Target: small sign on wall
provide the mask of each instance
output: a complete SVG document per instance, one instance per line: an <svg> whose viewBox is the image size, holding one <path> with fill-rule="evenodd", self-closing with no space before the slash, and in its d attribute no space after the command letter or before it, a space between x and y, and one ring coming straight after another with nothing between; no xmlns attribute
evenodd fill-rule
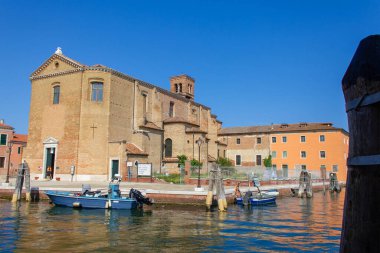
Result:
<svg viewBox="0 0 380 253"><path fill-rule="evenodd" d="M145 164L141 163L139 163L138 166L137 170L138 174L138 176L146 176L151 177L152 175L152 164L150 163Z"/></svg>
<svg viewBox="0 0 380 253"><path fill-rule="evenodd" d="M131 162L127 162L127 166L130 167L134 166L133 165L133 163Z"/></svg>

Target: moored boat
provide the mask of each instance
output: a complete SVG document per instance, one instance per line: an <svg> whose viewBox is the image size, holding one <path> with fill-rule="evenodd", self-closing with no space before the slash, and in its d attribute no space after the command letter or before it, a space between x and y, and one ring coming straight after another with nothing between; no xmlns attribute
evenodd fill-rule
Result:
<svg viewBox="0 0 380 253"><path fill-rule="evenodd" d="M119 181L115 182L111 181L109 185L108 192L107 194L103 194L99 191L92 192L87 190L82 193L75 192L61 191L45 191L45 193L54 204L60 206L64 206L78 208L91 208L114 209L135 209L138 207L142 207L143 204L152 204L150 199L143 196L139 191L135 189L131 189L128 197L121 196L121 193L119 187Z"/></svg>
<svg viewBox="0 0 380 253"><path fill-rule="evenodd" d="M246 195L250 193L248 191L244 197L236 198L236 204L241 205L252 205L256 206L263 205L274 204L276 201L276 196L267 195L262 193L263 194L257 194L249 196Z"/></svg>

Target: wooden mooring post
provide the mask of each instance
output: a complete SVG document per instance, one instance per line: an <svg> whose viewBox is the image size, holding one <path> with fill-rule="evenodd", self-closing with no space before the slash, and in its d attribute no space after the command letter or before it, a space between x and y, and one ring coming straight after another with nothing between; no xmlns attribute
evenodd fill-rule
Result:
<svg viewBox="0 0 380 253"><path fill-rule="evenodd" d="M19 165L18 174L16 181L15 191L12 198L12 202L16 202L20 200L21 200L23 184L25 180L26 200L29 201L31 200L30 178L30 173L29 168L26 162L25 162Z"/></svg>
<svg viewBox="0 0 380 253"><path fill-rule="evenodd" d="M380 216L379 212L380 208L380 35L372 35L362 40L359 45L347 70L342 80L342 86L346 103L346 110L348 118L349 132L350 139L349 146L349 157L347 160L348 169L347 178L347 185L344 208L343 225L341 237L340 252L380 252Z"/></svg>
<svg viewBox="0 0 380 253"><path fill-rule="evenodd" d="M207 209L211 209L212 201L213 201L214 189L216 192L218 207L219 211L225 211L227 208L227 203L224 189L222 173L220 167L216 166L216 164L212 164L211 171L210 169L209 176L209 186L208 193L206 199L206 205Z"/></svg>
<svg viewBox="0 0 380 253"><path fill-rule="evenodd" d="M309 198L311 198L313 194L312 187L312 182L311 173L307 172L306 170L302 170L300 173L299 182L299 186L298 197L303 197L304 195Z"/></svg>

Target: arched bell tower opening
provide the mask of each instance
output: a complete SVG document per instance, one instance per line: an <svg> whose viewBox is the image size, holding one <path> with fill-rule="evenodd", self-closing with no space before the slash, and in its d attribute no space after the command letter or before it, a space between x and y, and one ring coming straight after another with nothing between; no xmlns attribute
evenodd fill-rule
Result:
<svg viewBox="0 0 380 253"><path fill-rule="evenodd" d="M170 78L170 79L171 92L178 94L188 99L194 100L194 88L195 80L191 77L187 75L183 74L183 75L174 76Z"/></svg>

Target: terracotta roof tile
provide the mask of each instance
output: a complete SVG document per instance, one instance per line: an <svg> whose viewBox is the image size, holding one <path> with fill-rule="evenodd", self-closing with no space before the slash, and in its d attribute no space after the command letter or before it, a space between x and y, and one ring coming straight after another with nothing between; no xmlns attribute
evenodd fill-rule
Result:
<svg viewBox="0 0 380 253"><path fill-rule="evenodd" d="M12 130L15 129L11 126L4 124L0 123L0 128L3 129L7 129Z"/></svg>
<svg viewBox="0 0 380 253"><path fill-rule="evenodd" d="M182 123L189 124L195 126L199 126L198 124L191 122L188 120L184 118L180 117L171 117L169 118L168 118L163 121L165 123L163 124L174 123Z"/></svg>
<svg viewBox="0 0 380 253"><path fill-rule="evenodd" d="M317 131L330 130L336 130L343 131L347 133L344 129L338 128L333 127L333 123L300 123L296 124L276 124L264 126L258 126L238 127L224 128L220 131L218 135L227 135L240 134L261 133L268 133L293 132Z"/></svg>
<svg viewBox="0 0 380 253"><path fill-rule="evenodd" d="M142 128L146 128L160 130L164 130L162 129L152 122L148 122L144 125L139 126Z"/></svg>
<svg viewBox="0 0 380 253"><path fill-rule="evenodd" d="M194 127L186 129L186 133L200 133L207 134L207 131L201 130L200 127Z"/></svg>
<svg viewBox="0 0 380 253"><path fill-rule="evenodd" d="M15 134L12 141L17 142L22 142L26 143L27 141L27 139L28 135L22 134Z"/></svg>
<svg viewBox="0 0 380 253"><path fill-rule="evenodd" d="M126 147L127 154L136 155L140 155L147 156L148 154L146 153L134 144L132 143L128 143L127 142Z"/></svg>

